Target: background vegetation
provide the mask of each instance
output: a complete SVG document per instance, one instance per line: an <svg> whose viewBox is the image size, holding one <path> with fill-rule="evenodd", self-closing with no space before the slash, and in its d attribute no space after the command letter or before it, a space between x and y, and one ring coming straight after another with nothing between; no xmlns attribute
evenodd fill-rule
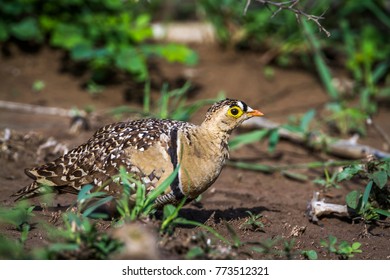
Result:
<svg viewBox="0 0 390 280"><path fill-rule="evenodd" d="M142 115L186 120L203 105L214 100L202 100L188 105L186 97L189 87L187 83L180 89L170 91L164 86L155 109L150 102L150 78L149 71L152 60L156 58L192 65L197 64L197 54L188 47L180 44L153 42L151 22L155 19L164 20L189 18L210 21L214 27L221 48L233 48L240 52L247 51L263 53L264 74L272 76L273 67L314 69L318 77L329 95L329 101L324 109L326 113L322 116L312 109L302 116L294 116L284 128L307 135L313 133L313 124L326 126L333 137L343 137L356 133L365 136L367 122L378 110L379 102L388 102L390 94L390 5L386 0L305 1L287 2L281 6L259 3L264 1L248 1L225 0L186 1L170 8L171 13L159 14L160 9L166 5L165 1L75 0L46 1L42 0L1 0L0 5L0 39L4 54L10 46L15 44L28 51L45 46L62 49L68 60L85 65L90 75L90 89L94 90L109 77L121 73L137 82L145 85ZM64 225L62 233L52 228L54 242L46 248L24 250L24 245L32 225L33 207L22 203L11 209L0 209L0 221L13 227L21 234L17 242L0 235L0 258L109 258L124 245L103 231L98 230L96 217L92 214L97 207L110 201L112 197L105 197L87 208L85 203L96 195L88 196L85 189L77 198L78 211L67 213L61 216ZM340 187L341 182L355 180L359 183L360 189L351 191L346 197L346 204L354 213L354 220L367 224L380 222L390 216L390 194L388 180L390 176L390 164L388 159L381 158L362 161L341 162L342 169L332 172L323 164L306 164L305 168L323 168L324 175L314 182L325 190ZM182 204L177 207L170 205L164 208L159 226L161 235L171 235L177 225L200 226L233 251L248 247L265 256L281 258L318 258L314 250L293 251L294 242L281 239L265 240L251 244L243 242L234 230L226 225L231 238L225 238L213 229L197 222L183 219L178 214ZM134 180L123 172L119 176L126 190L118 205L119 217L111 222L114 228L137 220L147 219L156 212L150 206L157 193L145 194L144 186L138 181L136 190L129 187ZM278 129L256 131L233 138L230 144L233 149L245 144L268 139L270 153L276 150L279 139ZM340 258L350 258L361 251L359 242L337 241L336 237L329 235L319 245ZM220 252L220 248L201 235L196 237L197 242L186 254L186 258L211 258ZM277 167L241 162L233 164L236 168L245 168L269 173L283 171L289 177L305 181L309 179L291 171L292 166ZM249 212L245 226L252 230L262 229L261 216ZM333 74L336 70L345 72L351 83L347 86ZM310 15L322 16L318 22L332 35L328 38L325 32L319 32L318 24L311 20ZM304 12L307 16L293 12L292 7ZM136 197L133 205L128 205L129 197ZM169 182L159 187L158 192L162 192ZM117 108L116 113L121 113L123 108Z"/></svg>

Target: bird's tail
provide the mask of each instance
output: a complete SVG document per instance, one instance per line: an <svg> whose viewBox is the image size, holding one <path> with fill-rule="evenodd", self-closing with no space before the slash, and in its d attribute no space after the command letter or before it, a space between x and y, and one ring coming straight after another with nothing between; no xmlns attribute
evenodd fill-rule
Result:
<svg viewBox="0 0 390 280"><path fill-rule="evenodd" d="M11 195L11 197L16 197L14 201L24 200L52 192L52 190L51 190L46 186L39 185L35 180L34 182L33 182L29 185L21 189L17 192Z"/></svg>

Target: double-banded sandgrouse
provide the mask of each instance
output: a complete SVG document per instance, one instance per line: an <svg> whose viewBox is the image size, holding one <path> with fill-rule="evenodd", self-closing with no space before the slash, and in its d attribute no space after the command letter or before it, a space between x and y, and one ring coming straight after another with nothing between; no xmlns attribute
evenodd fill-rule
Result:
<svg viewBox="0 0 390 280"><path fill-rule="evenodd" d="M97 189L101 189L110 194L117 195L121 193L121 185L113 181L113 176L118 174L120 166L125 167L126 171L145 184L147 192L160 185L175 169L180 163L178 175L165 193L156 199L155 204L160 207L169 203L176 204L186 196L188 200L194 199L210 187L218 177L225 161L228 157L228 139L232 131L245 120L257 116L263 115L260 111L252 109L240 100L226 99L213 104L207 112L204 120L200 126L186 122L171 120L145 119L116 123L105 126L99 130L85 143L75 148L52 162L33 168L24 170L26 174L34 180L31 184L15 193L16 200L30 198L44 194L48 192L77 194L84 185L91 184Z"/></svg>

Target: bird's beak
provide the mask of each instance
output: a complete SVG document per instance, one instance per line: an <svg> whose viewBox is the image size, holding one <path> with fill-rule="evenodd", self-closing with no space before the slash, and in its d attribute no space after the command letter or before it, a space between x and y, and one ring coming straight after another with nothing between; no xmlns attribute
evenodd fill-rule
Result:
<svg viewBox="0 0 390 280"><path fill-rule="evenodd" d="M257 117L265 115L261 112L257 110L250 109L247 111L247 115L249 115L251 117Z"/></svg>

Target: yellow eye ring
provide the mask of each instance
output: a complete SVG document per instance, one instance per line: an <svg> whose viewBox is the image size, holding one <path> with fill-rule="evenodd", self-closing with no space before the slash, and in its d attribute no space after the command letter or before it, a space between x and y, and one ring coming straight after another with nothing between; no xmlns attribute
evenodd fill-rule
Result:
<svg viewBox="0 0 390 280"><path fill-rule="evenodd" d="M229 108L228 113L228 115L234 117L234 118L238 118L241 117L244 112L243 111L240 107L236 106L232 106L234 107Z"/></svg>

